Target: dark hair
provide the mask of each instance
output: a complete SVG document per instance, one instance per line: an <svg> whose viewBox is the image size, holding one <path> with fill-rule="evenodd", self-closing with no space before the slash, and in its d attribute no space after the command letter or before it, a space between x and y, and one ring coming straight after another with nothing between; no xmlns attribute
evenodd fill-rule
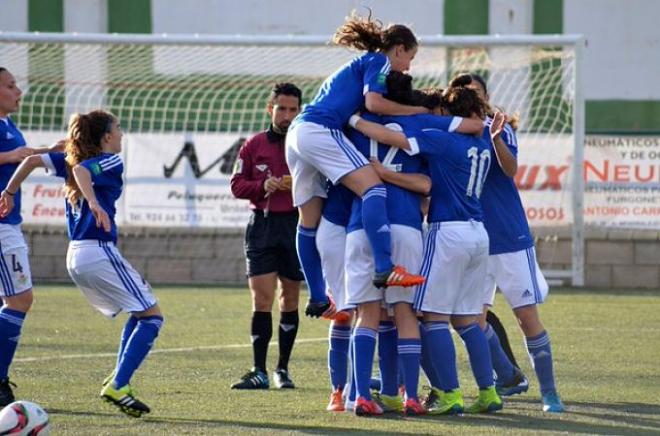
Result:
<svg viewBox="0 0 660 436"><path fill-rule="evenodd" d="M474 82L478 82L487 96L488 90L485 79L480 75L473 73L464 73L458 75L450 82L450 86L466 86ZM506 122L511 125L511 126L514 131L518 129L520 121L520 117L519 113L509 114ZM494 115L494 108L486 101L487 110L486 114L491 117ZM504 112L506 112L502 108L494 107Z"/></svg>
<svg viewBox="0 0 660 436"><path fill-rule="evenodd" d="M425 88L427 89L415 90L413 93L413 105L423 106L432 111L438 107L442 105L443 101L443 89L439 88Z"/></svg>
<svg viewBox="0 0 660 436"><path fill-rule="evenodd" d="M372 12L370 8L368 17L359 17L354 9L344 24L337 29L333 38L333 43L344 46L351 47L361 50L372 52L377 51L386 51L397 45L403 45L406 51L410 50L418 45L418 41L411 29L404 25L398 24L390 25L385 29L382 22L378 20L372 21Z"/></svg>
<svg viewBox="0 0 660 436"><path fill-rule="evenodd" d="M86 160L102 154L101 141L104 135L110 132L112 128L112 123L116 121L116 117L110 113L102 110L95 110L86 114L74 113L70 118L65 145L67 176L64 189L67 199L72 206L76 205L82 194L73 176L72 169L77 165Z"/></svg>
<svg viewBox="0 0 660 436"><path fill-rule="evenodd" d="M302 103L302 91L295 85L291 83L287 82L281 82L275 84L271 90L268 100L269 104L274 104L276 98L280 95L286 95L290 96L297 97L299 102L299 107Z"/></svg>
<svg viewBox="0 0 660 436"><path fill-rule="evenodd" d="M405 105L411 105L413 97L412 76L409 75L402 72L394 71L390 71L387 76L386 80L387 90L385 97L389 100Z"/></svg>
<svg viewBox="0 0 660 436"><path fill-rule="evenodd" d="M0 73L4 72L5 71L9 71L4 67L0 67Z"/></svg>
<svg viewBox="0 0 660 436"><path fill-rule="evenodd" d="M456 116L469 117L473 114L483 119L488 114L488 105L479 96L475 90L462 86L451 86L443 91L442 105L452 115Z"/></svg>

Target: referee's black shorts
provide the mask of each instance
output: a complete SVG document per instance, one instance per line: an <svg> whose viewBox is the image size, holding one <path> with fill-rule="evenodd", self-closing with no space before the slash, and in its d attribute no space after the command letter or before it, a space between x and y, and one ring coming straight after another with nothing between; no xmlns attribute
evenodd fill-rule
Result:
<svg viewBox="0 0 660 436"><path fill-rule="evenodd" d="M304 280L296 251L296 232L298 220L298 215L297 211L289 213L270 213L266 218L262 210L253 210L246 230L244 247L246 257L247 275L249 277L275 272L280 276L296 281Z"/></svg>

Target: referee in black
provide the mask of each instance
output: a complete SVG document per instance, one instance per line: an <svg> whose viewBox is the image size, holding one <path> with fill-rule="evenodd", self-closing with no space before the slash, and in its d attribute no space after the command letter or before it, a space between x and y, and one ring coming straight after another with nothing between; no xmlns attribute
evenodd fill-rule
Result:
<svg viewBox="0 0 660 436"><path fill-rule="evenodd" d="M231 190L235 197L249 200L252 211L245 235L245 248L248 282L252 297L253 309L251 326L254 366L236 383L232 384L232 389L269 389L269 380L266 365L268 347L272 334L272 307L279 278L280 287L279 304L280 313L279 334L279 360L273 375L274 385L278 388L295 388L288 371L288 363L297 333L299 321L298 310L300 284L303 278L296 251L296 230L298 219L297 209L293 205L291 193L291 177L285 159L285 138L288 127L300 111L302 95L301 90L291 83L277 83L272 89L267 106L271 121L269 128L248 139L240 150L231 181Z"/></svg>

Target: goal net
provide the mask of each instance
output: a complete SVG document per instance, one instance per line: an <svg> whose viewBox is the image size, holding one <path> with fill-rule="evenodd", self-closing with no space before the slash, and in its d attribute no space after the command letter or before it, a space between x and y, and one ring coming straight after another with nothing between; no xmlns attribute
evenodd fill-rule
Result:
<svg viewBox="0 0 660 436"><path fill-rule="evenodd" d="M24 92L20 109L13 118L31 142L47 143L63 136L69 115L102 107L118 116L125 134L126 189L117 220L124 225L148 226L243 227L247 210L244 202L233 199L227 186L237 149L247 136L264 129L270 122L265 108L272 83L289 80L301 88L306 102L314 96L324 78L356 54L346 49L327 44L329 37L307 36L208 36L15 34L0 32L0 60L13 73ZM580 174L584 128L578 70L579 38L570 36L448 37L423 37L411 71L417 87L442 87L458 72L475 72L486 78L491 104L518 116L519 169L516 179L531 226L552 238L561 232L571 232L574 252L571 264L553 264L557 277L571 278L579 285L582 273L582 180ZM59 210L25 215L27 222L54 223ZM42 203L42 211L62 206L36 195L26 199L26 209ZM35 183L51 183L37 178Z"/></svg>

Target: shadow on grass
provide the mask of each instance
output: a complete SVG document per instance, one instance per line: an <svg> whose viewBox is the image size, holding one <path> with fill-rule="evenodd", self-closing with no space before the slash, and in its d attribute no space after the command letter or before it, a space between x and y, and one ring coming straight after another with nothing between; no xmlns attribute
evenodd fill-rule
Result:
<svg viewBox="0 0 660 436"><path fill-rule="evenodd" d="M515 429L533 432L548 431L610 435L632 434L639 435L657 435L660 431L660 406L640 403L611 403L567 402L568 411L564 414L533 416L505 410L499 413L484 415L466 415L459 417L430 416L406 418L394 415L375 418L355 418L355 426L319 425L256 422L248 420L216 419L198 419L158 416L145 417L140 420L145 423L162 423L169 427L174 426L233 427L251 429L293 431L315 434L366 434L380 436L392 435L392 431L386 431L358 428L361 422L380 420L426 423L430 424L436 422L445 426L457 425L464 427L498 427L503 431ZM117 413L104 413L84 411L72 411L61 409L49 409L47 413L74 416L84 416L117 417ZM582 422L577 419L581 417L611 421L619 420L628 426L605 423ZM508 402L513 406L527 404L539 407L538 401L522 399L514 399ZM635 416L633 414L646 414L659 417L657 420ZM398 431L397 434L419 434L411 430L410 432ZM602 409L607 412L598 413L597 409Z"/></svg>

